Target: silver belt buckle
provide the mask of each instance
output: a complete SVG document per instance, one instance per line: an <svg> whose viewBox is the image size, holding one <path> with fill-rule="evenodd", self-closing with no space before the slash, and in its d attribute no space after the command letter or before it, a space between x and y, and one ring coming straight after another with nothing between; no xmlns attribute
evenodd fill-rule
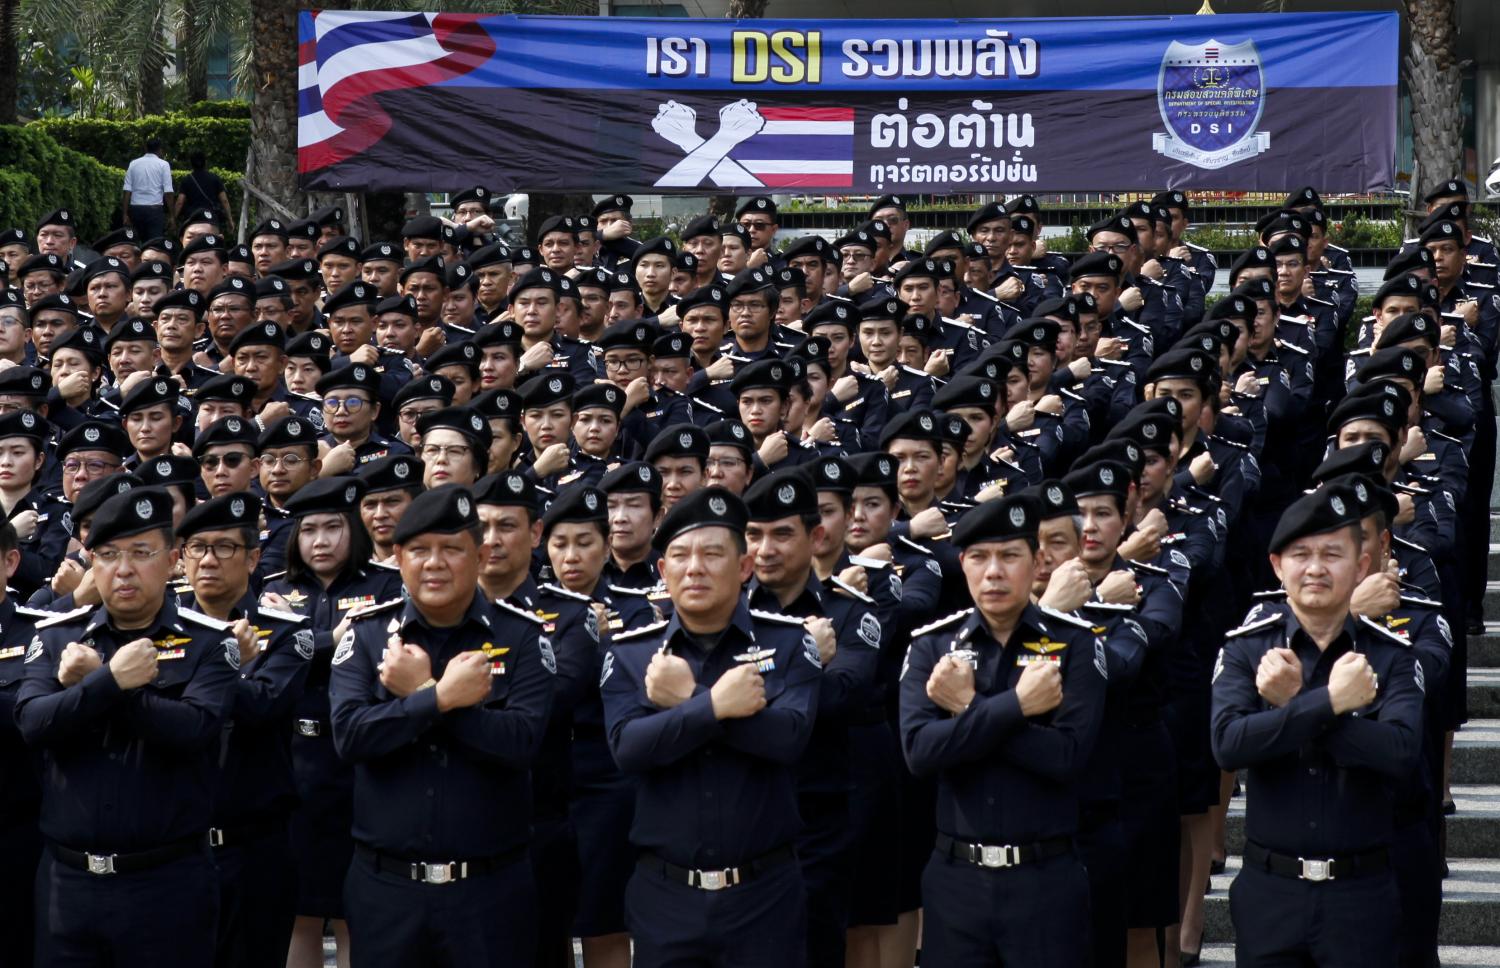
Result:
<svg viewBox="0 0 1500 968"><path fill-rule="evenodd" d="M315 719L299 719L296 723L296 730L298 735L306 737L317 737L320 733L320 722Z"/></svg>
<svg viewBox="0 0 1500 968"><path fill-rule="evenodd" d="M696 871L697 882L696 886L705 891L720 891L738 882L737 870L732 869L705 871Z"/></svg>
<svg viewBox="0 0 1500 968"><path fill-rule="evenodd" d="M1329 881L1334 879L1331 867L1333 861L1324 859L1312 860L1299 857L1298 859L1301 866L1300 879L1315 882Z"/></svg>
<svg viewBox="0 0 1500 968"><path fill-rule="evenodd" d="M224 831L219 828L210 828L208 836L208 842L211 847L220 847L224 846Z"/></svg>
<svg viewBox="0 0 1500 968"><path fill-rule="evenodd" d="M1012 852L1014 848L1007 846L978 845L980 854L980 865L989 868L1008 868L1018 863L1018 858L1013 859Z"/></svg>
<svg viewBox="0 0 1500 968"><path fill-rule="evenodd" d="M414 866L418 867L421 881L428 884L439 885L450 883L457 879L457 864L453 862L446 863L422 863Z"/></svg>
<svg viewBox="0 0 1500 968"><path fill-rule="evenodd" d="M88 872L95 875L108 875L116 873L115 864L116 854L103 855L85 854Z"/></svg>

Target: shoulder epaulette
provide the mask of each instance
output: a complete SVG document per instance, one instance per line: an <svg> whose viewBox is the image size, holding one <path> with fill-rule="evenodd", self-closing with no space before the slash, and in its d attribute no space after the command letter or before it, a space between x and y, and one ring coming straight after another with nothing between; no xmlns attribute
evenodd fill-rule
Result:
<svg viewBox="0 0 1500 968"><path fill-rule="evenodd" d="M883 559L850 554L849 559L850 563L865 568L881 569L890 567L893 562Z"/></svg>
<svg viewBox="0 0 1500 968"><path fill-rule="evenodd" d="M969 291L976 295L986 299L993 303L999 303L1000 300L994 294L978 289L972 289Z"/></svg>
<svg viewBox="0 0 1500 968"><path fill-rule="evenodd" d="M1465 286L1489 290L1493 290L1497 288L1495 285L1480 282L1472 280L1465 280Z"/></svg>
<svg viewBox="0 0 1500 968"><path fill-rule="evenodd" d="M565 598L586 602L593 601L589 596L566 589L553 583L544 583L539 586L539 590Z"/></svg>
<svg viewBox="0 0 1500 968"><path fill-rule="evenodd" d="M82 606L71 611L60 613L53 613L53 617L36 623L38 629L51 627L75 621L94 611L95 606Z"/></svg>
<svg viewBox="0 0 1500 968"><path fill-rule="evenodd" d="M1411 648L1411 643L1407 640L1402 638L1381 624L1370 619L1369 617L1361 615L1359 618L1359 622L1404 648Z"/></svg>
<svg viewBox="0 0 1500 968"><path fill-rule="evenodd" d="M666 619L643 626L612 634L610 640L613 645L664 631L669 623Z"/></svg>
<svg viewBox="0 0 1500 968"><path fill-rule="evenodd" d="M1226 632L1226 638L1238 637L1276 625L1284 621L1285 616L1284 612L1277 612L1265 618Z"/></svg>
<svg viewBox="0 0 1500 968"><path fill-rule="evenodd" d="M1061 396L1082 403L1086 402L1082 396L1071 390L1066 388L1059 388L1058 393Z"/></svg>
<svg viewBox="0 0 1500 968"><path fill-rule="evenodd" d="M865 603L871 605L875 604L874 599L850 585L835 576L831 578L835 592L847 595Z"/></svg>
<svg viewBox="0 0 1500 968"><path fill-rule="evenodd" d="M904 536L897 535L896 540L903 543L912 549L922 554L930 557L933 553L931 549L925 547L915 542Z"/></svg>
<svg viewBox="0 0 1500 968"><path fill-rule="evenodd" d="M1215 434L1209 435L1208 439L1212 440L1217 443L1226 445L1247 451L1250 449L1250 445Z"/></svg>
<svg viewBox="0 0 1500 968"><path fill-rule="evenodd" d="M1346 355L1353 356L1363 356L1370 355L1373 351L1373 347L1358 347L1348 351Z"/></svg>
<svg viewBox="0 0 1500 968"><path fill-rule="evenodd" d="M56 616L58 613L45 610L46 609L36 609L25 606L17 605L15 609L15 614L36 619L48 619Z"/></svg>
<svg viewBox="0 0 1500 968"><path fill-rule="evenodd" d="M1252 593L1252 598L1261 601L1276 601L1285 599L1286 593L1284 589L1271 589L1269 590L1259 591Z"/></svg>
<svg viewBox="0 0 1500 968"><path fill-rule="evenodd" d="M1396 535L1392 535L1393 543L1404 546L1420 553L1427 553L1427 549L1423 546L1402 537Z"/></svg>
<svg viewBox="0 0 1500 968"><path fill-rule="evenodd" d="M922 377L929 377L932 376L925 371L913 368L904 364L901 364L901 370L914 375Z"/></svg>
<svg viewBox="0 0 1500 968"><path fill-rule="evenodd" d="M1333 302L1310 296L1304 296L1303 298L1310 302L1329 307L1333 307L1335 305Z"/></svg>
<svg viewBox="0 0 1500 968"><path fill-rule="evenodd" d="M1049 617L1079 627L1092 630L1094 626L1088 622L1063 612L1039 605L1038 609ZM1085 603L1085 607L1096 605L1102 605L1106 603ZM1125 611L1133 610L1133 606L1126 606Z"/></svg>
<svg viewBox="0 0 1500 968"><path fill-rule="evenodd" d="M544 624L543 620L533 612L518 607L502 600L494 600L493 604L513 614L529 620L539 625Z"/></svg>
<svg viewBox="0 0 1500 968"><path fill-rule="evenodd" d="M1443 439L1458 444L1463 443L1456 438L1435 429L1424 431L1427 435Z"/></svg>
<svg viewBox="0 0 1500 968"><path fill-rule="evenodd" d="M947 317L943 317L942 321L945 326L950 325L967 329L974 329L974 326L956 319L952 319Z"/></svg>
<svg viewBox="0 0 1500 968"><path fill-rule="evenodd" d="M618 594L644 597L656 589L653 588L620 586L613 584L607 584L609 590Z"/></svg>
<svg viewBox="0 0 1500 968"><path fill-rule="evenodd" d="M698 397L693 397L690 404L694 407L703 407L713 412L722 414L724 411L720 408Z"/></svg>
<svg viewBox="0 0 1500 968"><path fill-rule="evenodd" d="M914 630L910 634L911 639L940 630L962 621L972 613L974 609L968 608L951 614Z"/></svg>
<svg viewBox="0 0 1500 968"><path fill-rule="evenodd" d="M1205 247L1183 239L1183 243L1191 249L1211 253L1211 250Z"/></svg>
<svg viewBox="0 0 1500 968"><path fill-rule="evenodd" d="M748 610L753 617L784 624L794 625L801 627L803 623L803 619L778 612L774 612L757 609L752 609Z"/></svg>
<svg viewBox="0 0 1500 968"><path fill-rule="evenodd" d="M1169 576L1170 572L1163 568L1143 562L1133 561L1128 561L1127 566L1133 571L1141 570L1148 573Z"/></svg>
<svg viewBox="0 0 1500 968"><path fill-rule="evenodd" d="M1401 594L1400 599L1403 604L1426 608L1441 610L1443 607L1442 603L1417 595Z"/></svg>
<svg viewBox="0 0 1500 968"><path fill-rule="evenodd" d="M1291 351L1306 356L1311 352L1307 349L1292 343L1285 342L1277 340L1277 348Z"/></svg>
<svg viewBox="0 0 1500 968"><path fill-rule="evenodd" d="M271 608L259 607L258 614L267 616L289 622L299 623L309 621L306 617L289 612Z"/></svg>
<svg viewBox="0 0 1500 968"><path fill-rule="evenodd" d="M1348 253L1347 249L1332 243L1326 243L1325 248L1341 252Z"/></svg>
<svg viewBox="0 0 1500 968"><path fill-rule="evenodd" d="M278 572L266 575L262 581L267 583L285 577L287 571L283 570Z"/></svg>
<svg viewBox="0 0 1500 968"><path fill-rule="evenodd" d="M367 563L372 568L380 570L395 572L399 573L399 569L396 565L390 564L380 561L373 560Z"/></svg>
<svg viewBox="0 0 1500 968"><path fill-rule="evenodd" d="M179 607L176 614L189 621L216 631L222 631L227 630L231 627L230 623L224 622L192 609Z"/></svg>
<svg viewBox="0 0 1500 968"><path fill-rule="evenodd" d="M347 617L351 619L361 618L388 610L403 603L404 598L398 597L383 602L375 603L355 609L348 613Z"/></svg>

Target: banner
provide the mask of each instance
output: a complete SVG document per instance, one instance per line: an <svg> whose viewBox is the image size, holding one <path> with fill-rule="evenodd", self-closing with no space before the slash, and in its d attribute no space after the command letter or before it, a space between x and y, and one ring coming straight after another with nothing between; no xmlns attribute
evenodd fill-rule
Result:
<svg viewBox="0 0 1500 968"><path fill-rule="evenodd" d="M1201 189L1280 190L1306 183L1328 192L1364 192L1390 188L1395 154L1399 19L1396 13L1230 15L998 20L708 20L317 11L300 13L299 169L305 189L449 190L481 184L493 190L665 193L1019 193L1024 191Z"/></svg>

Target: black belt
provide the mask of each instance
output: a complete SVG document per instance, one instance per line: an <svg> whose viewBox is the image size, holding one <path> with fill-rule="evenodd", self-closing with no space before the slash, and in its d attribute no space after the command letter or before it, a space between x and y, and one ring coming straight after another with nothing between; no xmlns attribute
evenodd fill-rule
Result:
<svg viewBox="0 0 1500 968"><path fill-rule="evenodd" d="M428 884L445 884L475 876L482 876L496 872L526 856L528 848L524 845L498 855L462 860L438 862L415 861L380 852L363 844L356 843L355 848L357 855L371 865L376 871Z"/></svg>
<svg viewBox="0 0 1500 968"><path fill-rule="evenodd" d="M1072 838L1058 837L1028 845L988 845L976 843L961 842L943 833L938 833L935 838L935 849L942 855L978 866L993 869L1007 868L1039 861L1066 854L1073 850Z"/></svg>
<svg viewBox="0 0 1500 968"><path fill-rule="evenodd" d="M236 846L262 839L285 829L287 820L280 816L255 820L249 820L224 827L210 828L208 839L210 846L217 848Z"/></svg>
<svg viewBox="0 0 1500 968"><path fill-rule="evenodd" d="M97 854L77 850L55 843L49 843L48 847L59 862L75 869L96 875L127 874L152 869L168 863L206 850L208 840L202 834L160 847L129 853Z"/></svg>
<svg viewBox="0 0 1500 968"><path fill-rule="evenodd" d="M794 860L795 856L791 846L785 846L764 854L736 867L716 870L703 870L687 869L671 863L653 854L643 854L637 863L639 867L661 874L670 879L706 891L717 891L749 881Z"/></svg>
<svg viewBox="0 0 1500 968"><path fill-rule="evenodd" d="M1247 842L1244 852L1245 867L1253 867L1286 877L1318 882L1383 873L1389 869L1389 856L1386 849L1380 848L1358 854L1329 858L1310 859L1273 852L1253 842Z"/></svg>

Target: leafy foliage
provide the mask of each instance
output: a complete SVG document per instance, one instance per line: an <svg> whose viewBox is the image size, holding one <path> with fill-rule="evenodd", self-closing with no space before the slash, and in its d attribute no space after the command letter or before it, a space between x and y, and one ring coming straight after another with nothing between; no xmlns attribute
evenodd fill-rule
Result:
<svg viewBox="0 0 1500 968"><path fill-rule="evenodd" d="M164 156L176 166L187 167L190 154L202 150L211 168L243 170L250 137L250 119L169 114L148 116L132 120L109 120L81 117L40 119L29 126L45 132L58 142L107 165L124 169L131 159L139 155L147 138L153 136L162 139Z"/></svg>

